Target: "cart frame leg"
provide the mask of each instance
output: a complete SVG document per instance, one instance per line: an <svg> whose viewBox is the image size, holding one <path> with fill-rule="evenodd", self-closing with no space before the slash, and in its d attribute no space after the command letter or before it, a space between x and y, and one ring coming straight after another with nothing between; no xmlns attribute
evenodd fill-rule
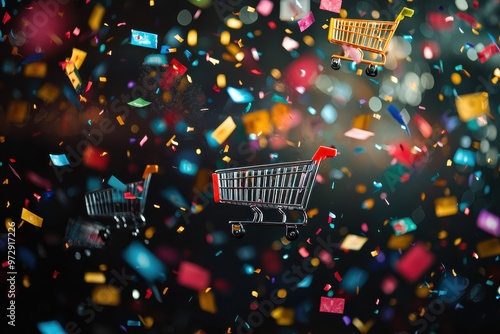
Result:
<svg viewBox="0 0 500 334"><path fill-rule="evenodd" d="M281 207L279 207L277 208L278 212L282 215L282 223L284 223L285 224L287 220L287 218L286 214Z"/></svg>
<svg viewBox="0 0 500 334"><path fill-rule="evenodd" d="M257 223L261 223L263 220L263 213L257 206L253 205L252 204L251 208L254 213L253 222Z"/></svg>

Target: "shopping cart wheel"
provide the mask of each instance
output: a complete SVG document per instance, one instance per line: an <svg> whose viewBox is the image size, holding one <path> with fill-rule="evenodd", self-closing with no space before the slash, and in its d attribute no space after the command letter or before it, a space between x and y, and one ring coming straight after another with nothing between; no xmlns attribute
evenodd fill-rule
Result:
<svg viewBox="0 0 500 334"><path fill-rule="evenodd" d="M340 59L336 58L332 58L331 61L331 68L334 70L339 70L341 67L341 63Z"/></svg>
<svg viewBox="0 0 500 334"><path fill-rule="evenodd" d="M287 240L292 241L298 238L299 234L298 228L294 226L292 227L286 226L286 229L285 236Z"/></svg>
<svg viewBox="0 0 500 334"><path fill-rule="evenodd" d="M378 73L378 67L376 65L372 65L370 64L366 69L365 71L366 75L370 76L371 77L376 77Z"/></svg>
<svg viewBox="0 0 500 334"><path fill-rule="evenodd" d="M243 238L245 234L245 230L243 226L243 224L231 224L231 232L233 236L239 239Z"/></svg>
<svg viewBox="0 0 500 334"><path fill-rule="evenodd" d="M103 241L107 241L109 238L111 233L109 229L108 228L104 228L106 229L103 229L99 231L99 235Z"/></svg>

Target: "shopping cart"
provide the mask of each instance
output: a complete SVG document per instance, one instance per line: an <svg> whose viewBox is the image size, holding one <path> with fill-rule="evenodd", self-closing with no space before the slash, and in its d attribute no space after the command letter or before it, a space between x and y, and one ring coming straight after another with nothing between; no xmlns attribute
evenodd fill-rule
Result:
<svg viewBox="0 0 500 334"><path fill-rule="evenodd" d="M144 212L151 174L148 174L145 178L137 182L125 184L123 188L113 187L89 192L85 194L85 202L88 216L95 218L113 218L116 229L128 228L133 230L132 235L138 235L139 229L145 225L146 221L143 214Z"/></svg>
<svg viewBox="0 0 500 334"><path fill-rule="evenodd" d="M285 237L290 241L298 238L298 225L303 226L307 225L307 214L305 210L322 160L335 157L337 153L337 149L320 146L311 160L286 163L281 163L216 170L212 176L215 202L249 206L254 214L252 221L229 221L232 235L241 239L245 233L244 224L264 225L285 225ZM276 209L282 216L281 222L263 221L263 212L259 208L267 208ZM287 222L285 210L300 210L303 215L302 223L292 222Z"/></svg>
<svg viewBox="0 0 500 334"><path fill-rule="evenodd" d="M381 21L371 20L353 19L331 18L328 33L328 42L342 45L344 49L343 55L331 55L331 65L332 69L337 70L341 67L341 59L352 61L356 60L361 63L369 64L365 72L368 76L375 77L378 73L378 66L384 66L386 62L386 50L400 21L407 17L413 17L414 10L404 7L394 21ZM364 51L369 52L373 59L365 59ZM353 58L352 52L359 52L361 56Z"/></svg>
<svg viewBox="0 0 500 334"><path fill-rule="evenodd" d="M67 248L71 247L74 248L88 248L99 249L103 248L109 237L110 231L106 226L98 222L89 220L82 217L75 218L70 218L67 225L64 238Z"/></svg>

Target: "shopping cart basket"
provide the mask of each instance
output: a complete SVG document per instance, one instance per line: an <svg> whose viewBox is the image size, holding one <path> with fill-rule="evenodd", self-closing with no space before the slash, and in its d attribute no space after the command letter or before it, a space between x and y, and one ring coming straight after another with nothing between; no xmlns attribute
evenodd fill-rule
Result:
<svg viewBox="0 0 500 334"><path fill-rule="evenodd" d="M386 50L400 21L407 17L413 17L414 10L404 7L394 21L381 21L371 20L353 19L331 18L328 33L328 41L331 43L339 44L354 52L359 52L360 56L359 63L369 64L365 72L368 76L375 77L378 73L378 66L384 66L386 62ZM331 55L331 65L332 69L337 70L341 67L340 59L354 61L352 55L344 50L343 55ZM374 59L365 59L363 51L370 52Z"/></svg>
<svg viewBox="0 0 500 334"><path fill-rule="evenodd" d="M99 222L87 220L82 217L70 218L66 227L64 240L68 247L78 247L99 249L104 247L105 243L109 237L110 232L108 228Z"/></svg>
<svg viewBox="0 0 500 334"><path fill-rule="evenodd" d="M322 160L335 157L337 153L337 149L320 146L311 160L286 163L281 163L216 170L212 175L214 192L214 202L248 206L252 209L254 216L252 221L230 221L232 235L241 239L245 234L244 224L266 225L285 225L285 236L289 241L298 238L298 225L305 226L307 222L307 214L305 210ZM267 208L276 209L282 216L281 222L269 222L263 220L263 213L259 208ZM284 210L302 210L303 218L302 223L288 222Z"/></svg>
<svg viewBox="0 0 500 334"><path fill-rule="evenodd" d="M124 228L132 228L134 236L139 233L139 228L144 226L146 222L145 218L143 214L144 212L151 174L148 174L145 178L137 182L125 184L122 188L113 187L89 192L85 194L85 200L87 213L90 217L97 218L113 218L117 229Z"/></svg>

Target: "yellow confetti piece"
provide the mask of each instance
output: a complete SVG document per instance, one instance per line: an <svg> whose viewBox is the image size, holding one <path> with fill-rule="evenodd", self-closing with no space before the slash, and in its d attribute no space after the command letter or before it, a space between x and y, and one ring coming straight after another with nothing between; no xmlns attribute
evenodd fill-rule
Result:
<svg viewBox="0 0 500 334"><path fill-rule="evenodd" d="M205 291L207 292L199 292L198 297L199 295L199 304L201 309L207 312L214 314L217 312L217 309L215 301L215 297L214 293L210 291Z"/></svg>
<svg viewBox="0 0 500 334"><path fill-rule="evenodd" d="M162 292L163 295L165 295L169 288L167 287L166 286Z"/></svg>
<svg viewBox="0 0 500 334"><path fill-rule="evenodd" d="M180 226L177 230L176 229L177 233L181 233L186 229L182 226Z"/></svg>
<svg viewBox="0 0 500 334"><path fill-rule="evenodd" d="M251 293L253 297L257 298L258 296L258 292L254 290L251 292Z"/></svg>
<svg viewBox="0 0 500 334"><path fill-rule="evenodd" d="M165 145L168 147L174 143L175 142L174 140L176 137L176 135L173 135Z"/></svg>
<svg viewBox="0 0 500 334"><path fill-rule="evenodd" d="M160 205L156 204L153 205L154 208L159 209L160 207Z"/></svg>
<svg viewBox="0 0 500 334"><path fill-rule="evenodd" d="M340 248L350 250L357 251L361 249L363 245L367 242L368 238L366 237L356 235L352 234L348 234L341 243Z"/></svg>
<svg viewBox="0 0 500 334"><path fill-rule="evenodd" d="M106 283L106 278L103 272L86 272L84 275L84 281L87 283L97 283L102 284Z"/></svg>
<svg viewBox="0 0 500 334"><path fill-rule="evenodd" d="M329 25L325 23L325 24L322 25L322 29L326 29L329 28Z"/></svg>
<svg viewBox="0 0 500 334"><path fill-rule="evenodd" d="M231 160L232 159L228 156L224 156L222 159L224 162L229 163Z"/></svg>
<svg viewBox="0 0 500 334"><path fill-rule="evenodd" d="M318 214L319 212L320 211L316 208L314 208L309 210L308 209L307 214L308 218L312 218Z"/></svg>
<svg viewBox="0 0 500 334"><path fill-rule="evenodd" d="M271 317L273 317L276 321L277 325L282 326L289 326L293 325L295 317L295 310L292 308L286 308L282 306L278 306L280 307L277 307L271 311Z"/></svg>
<svg viewBox="0 0 500 334"><path fill-rule="evenodd" d="M472 31L475 35L479 35L479 33L476 29L472 29Z"/></svg>
<svg viewBox="0 0 500 334"><path fill-rule="evenodd" d="M88 21L88 24L91 30L95 31L99 30L101 23L103 17L105 12L105 8L102 4L97 3L93 9Z"/></svg>
<svg viewBox="0 0 500 334"><path fill-rule="evenodd" d="M41 227L44 219L36 215L28 210L24 208L23 207L21 215L21 219L28 222L33 225L39 227Z"/></svg>
<svg viewBox="0 0 500 334"><path fill-rule="evenodd" d="M185 40L179 35L177 33L174 37L175 39L181 43Z"/></svg>
<svg viewBox="0 0 500 334"><path fill-rule="evenodd" d="M112 306L116 306L120 304L120 290L112 284L103 284L95 287L92 292L91 297L94 303L98 305Z"/></svg>
<svg viewBox="0 0 500 334"><path fill-rule="evenodd" d="M218 142L216 143L222 144L231 134L236 128L236 124L231 116L229 116L213 131L211 135L214 140Z"/></svg>
<svg viewBox="0 0 500 334"><path fill-rule="evenodd" d="M47 64L43 62L33 62L25 65L24 70L24 76L29 77L39 78L43 78L46 76L47 72Z"/></svg>

